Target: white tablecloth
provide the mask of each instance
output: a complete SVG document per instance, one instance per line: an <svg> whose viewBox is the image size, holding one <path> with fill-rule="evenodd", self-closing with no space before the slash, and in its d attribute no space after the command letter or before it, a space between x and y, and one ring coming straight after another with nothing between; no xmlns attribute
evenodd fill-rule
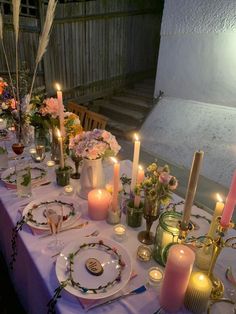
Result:
<svg viewBox="0 0 236 314"><path fill-rule="evenodd" d="M19 232L17 243L18 253L14 266L14 270L10 272L16 291L27 313L38 314L42 313L47 313L47 304L55 292L53 290L59 286L55 271L55 261L45 249L51 237L42 238L38 235L33 235L29 227L24 225L23 230ZM0 212L0 243L2 252L8 264L12 252L11 245L12 230L20 216L19 211L21 205L38 197L59 195L64 189L56 185L55 181L54 168L49 170L49 177L52 182L49 186L34 188L32 197L27 200L18 198L15 191L6 189L2 182L0 188L1 199ZM152 314L159 308L158 293L159 290L155 288L149 288L146 292L140 295L126 298L110 305L91 310L92 313L118 313L116 314L139 313ZM137 248L140 244L137 239L138 232L145 229L145 220L140 228L134 229L127 227L127 238L121 243L131 255L133 269L138 275L129 282L129 288L134 289L147 282L147 269L158 264L153 260L146 263L138 261L136 257ZM113 226L108 224L104 221L91 221L87 226L79 230L71 230L58 235L66 244L91 232L98 229L101 236L111 238L113 237ZM58 313L68 314L71 313L85 313L79 301L76 297L63 290L62 298L58 300L56 308ZM224 249L217 262L216 269L216 273L221 279L225 281L224 274L227 266L232 265L236 271L235 259L236 253L233 249ZM87 212L87 202L79 198L76 192L72 197L76 199L80 204L83 213L81 221L88 219ZM193 232L194 235L204 234L208 229L209 225L204 219L192 219L201 225L201 230ZM214 313L231 312L233 306L225 304L214 306ZM121 172L130 175L131 169L131 161L121 161ZM108 163L104 168L107 180L111 179L112 169ZM210 215L195 206L192 212L210 217ZM78 190L78 180L71 180L71 184ZM178 196L174 195L174 202L181 200ZM152 230L155 232L157 221L152 225ZM231 230L228 235L236 235L235 230ZM125 223L125 216L123 213L121 222ZM178 313L188 313L184 308ZM226 286L231 287L227 282Z"/></svg>

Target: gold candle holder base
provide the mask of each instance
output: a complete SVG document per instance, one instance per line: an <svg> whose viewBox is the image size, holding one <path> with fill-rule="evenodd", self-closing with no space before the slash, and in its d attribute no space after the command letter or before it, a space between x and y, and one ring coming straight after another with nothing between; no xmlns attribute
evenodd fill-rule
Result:
<svg viewBox="0 0 236 314"><path fill-rule="evenodd" d="M218 300L222 298L224 294L224 287L223 283L220 279L216 278L213 274L208 278L211 280L212 284L212 289L210 297L213 300Z"/></svg>

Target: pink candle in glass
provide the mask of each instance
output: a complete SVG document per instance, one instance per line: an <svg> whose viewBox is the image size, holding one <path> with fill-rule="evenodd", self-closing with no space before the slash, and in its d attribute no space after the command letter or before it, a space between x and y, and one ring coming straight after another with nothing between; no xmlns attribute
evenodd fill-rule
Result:
<svg viewBox="0 0 236 314"><path fill-rule="evenodd" d="M183 303L185 294L188 284L193 265L195 258L195 253L191 249L184 245L180 244L176 244L171 247L168 255L167 262L165 270L164 278L161 289L160 298L160 305L166 310L171 312L175 312L179 310Z"/></svg>
<svg viewBox="0 0 236 314"><path fill-rule="evenodd" d="M94 189L88 193L88 213L91 219L96 220L102 220L106 219L109 207L110 207L111 199L111 194L107 191L104 189Z"/></svg>
<svg viewBox="0 0 236 314"><path fill-rule="evenodd" d="M234 210L234 209L236 202L236 171L235 171L233 176L230 188L230 190L226 199L226 201L220 223L222 227L227 227L230 223Z"/></svg>

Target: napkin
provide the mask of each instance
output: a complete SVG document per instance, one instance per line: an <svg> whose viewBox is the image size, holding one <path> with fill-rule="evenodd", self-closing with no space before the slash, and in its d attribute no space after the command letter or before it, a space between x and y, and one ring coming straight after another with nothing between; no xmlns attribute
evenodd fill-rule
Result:
<svg viewBox="0 0 236 314"><path fill-rule="evenodd" d="M96 300L80 298L80 297L78 298L80 303L86 312L87 311L91 308L89 307L91 307L95 305L104 303L104 302L114 298L126 292L125 290L128 288L124 288L124 289L109 297ZM131 280L137 276L137 273L134 271L133 270L130 279ZM130 284L128 283L126 287Z"/></svg>

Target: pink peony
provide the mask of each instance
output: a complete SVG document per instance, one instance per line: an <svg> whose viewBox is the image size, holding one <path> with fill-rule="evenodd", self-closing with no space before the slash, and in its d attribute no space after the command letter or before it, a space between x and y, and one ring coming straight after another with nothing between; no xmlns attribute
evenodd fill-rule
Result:
<svg viewBox="0 0 236 314"><path fill-rule="evenodd" d="M170 174L166 172L162 172L159 177L159 182L165 185L169 184L170 178L171 180L171 175L168 175Z"/></svg>

